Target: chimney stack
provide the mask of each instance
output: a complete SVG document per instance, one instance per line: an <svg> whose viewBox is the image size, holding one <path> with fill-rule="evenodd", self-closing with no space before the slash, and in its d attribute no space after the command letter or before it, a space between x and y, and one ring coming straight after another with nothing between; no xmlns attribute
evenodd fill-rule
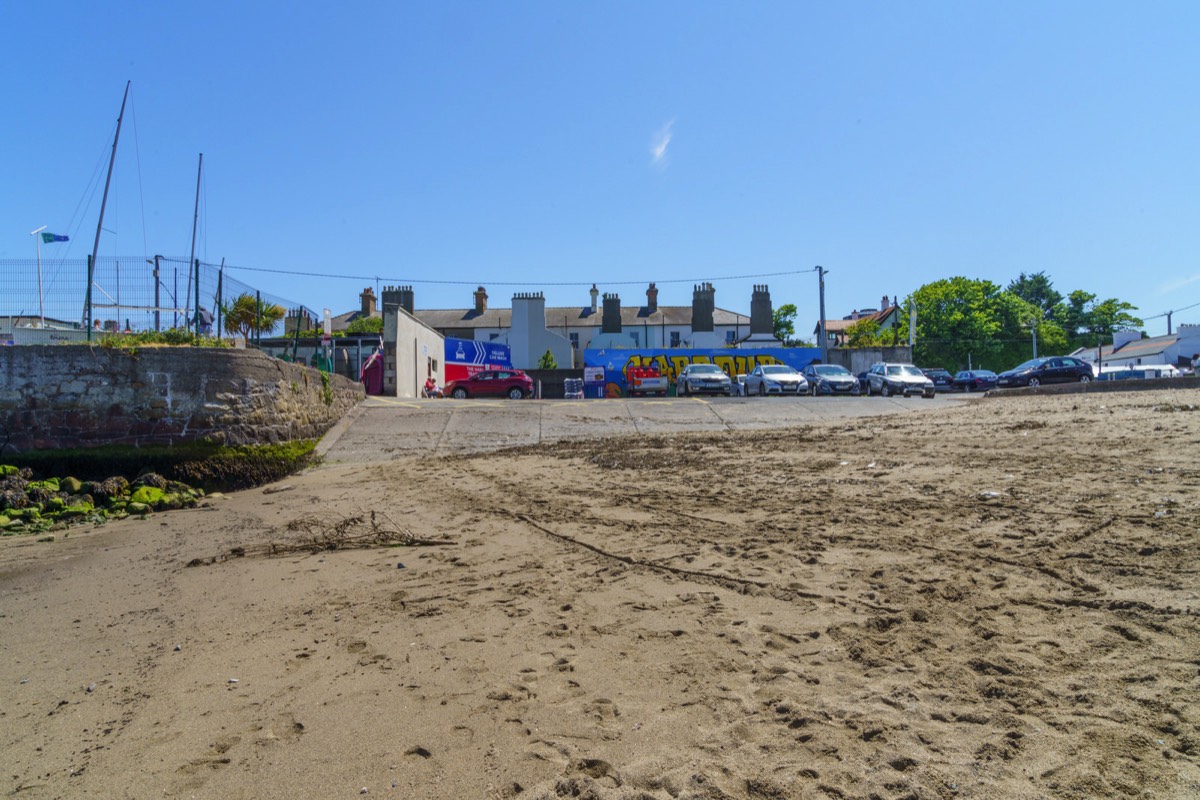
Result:
<svg viewBox="0 0 1200 800"><path fill-rule="evenodd" d="M360 294L361 308L361 312L363 316L370 317L375 315L376 311L376 299L372 287L368 287Z"/></svg>
<svg viewBox="0 0 1200 800"><path fill-rule="evenodd" d="M399 307L406 311L411 316L414 312L414 294L412 286L405 286L399 287Z"/></svg>
<svg viewBox="0 0 1200 800"><path fill-rule="evenodd" d="M657 303L658 291L654 283L651 282L646 292L648 313L652 314L657 311Z"/></svg>
<svg viewBox="0 0 1200 800"><path fill-rule="evenodd" d="M385 316L390 312L392 312L401 307L401 287L389 286L384 286L381 295L382 311Z"/></svg>
<svg viewBox="0 0 1200 800"><path fill-rule="evenodd" d="M751 335L758 334L773 335L774 329L773 312L768 285L754 285L751 302L751 310L750 331Z"/></svg>
<svg viewBox="0 0 1200 800"><path fill-rule="evenodd" d="M474 293L474 310L477 315L481 315L487 311L487 302L488 296L484 287L480 285Z"/></svg>
<svg viewBox="0 0 1200 800"><path fill-rule="evenodd" d="M707 282L694 286L692 310L692 332L714 332L715 291L711 283Z"/></svg>
<svg viewBox="0 0 1200 800"><path fill-rule="evenodd" d="M622 331L621 313L619 295L614 294L604 293L603 301L602 333L609 334L620 334Z"/></svg>
<svg viewBox="0 0 1200 800"><path fill-rule="evenodd" d="M596 313L598 309L598 303L599 291L594 283L589 292L591 300L591 310L592 314Z"/></svg>

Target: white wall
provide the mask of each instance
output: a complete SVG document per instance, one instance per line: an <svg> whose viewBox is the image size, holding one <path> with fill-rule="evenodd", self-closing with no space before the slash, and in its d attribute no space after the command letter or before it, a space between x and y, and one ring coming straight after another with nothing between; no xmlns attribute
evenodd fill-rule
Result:
<svg viewBox="0 0 1200 800"><path fill-rule="evenodd" d="M540 294L516 295L512 300L511 325L507 340L512 352L513 366L519 369L535 369L542 357L549 349L558 365L565 367L572 364L572 349L569 340L560 334L547 330L545 312L545 299Z"/></svg>
<svg viewBox="0 0 1200 800"><path fill-rule="evenodd" d="M393 314L385 314L385 344L394 345L394 363L385 363L384 388L385 393L404 398L419 398L432 364L434 378L439 386L444 385L444 361L445 351L444 338L434 330L426 326L401 308Z"/></svg>

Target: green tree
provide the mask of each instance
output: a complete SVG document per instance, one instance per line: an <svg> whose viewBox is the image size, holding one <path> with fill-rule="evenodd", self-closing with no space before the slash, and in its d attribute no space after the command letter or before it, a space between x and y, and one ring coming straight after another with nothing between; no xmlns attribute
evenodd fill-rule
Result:
<svg viewBox="0 0 1200 800"><path fill-rule="evenodd" d="M990 281L953 277L921 286L909 298L916 306L917 326L913 359L922 366L941 366L949 369L964 368L968 361L975 365L999 363L1003 356L1004 334L1019 331L1019 310L1029 305Z"/></svg>
<svg viewBox="0 0 1200 800"><path fill-rule="evenodd" d="M775 338L785 343L791 340L795 333L794 322L798 312L795 304L783 304L773 311L773 334Z"/></svg>
<svg viewBox="0 0 1200 800"><path fill-rule="evenodd" d="M384 324L382 317L361 317L350 322L344 331L348 334L377 334L383 332Z"/></svg>
<svg viewBox="0 0 1200 800"><path fill-rule="evenodd" d="M1018 279L1011 281L1006 290L1019 297L1026 302L1041 309L1043 318L1049 317L1063 301L1063 296L1053 288L1052 282L1044 272L1034 273L1028 276L1022 272Z"/></svg>
<svg viewBox="0 0 1200 800"><path fill-rule="evenodd" d="M1144 321L1134 316L1129 312L1136 311L1138 307L1113 297L1099 302L1096 295L1082 290L1076 290L1070 294L1060 313L1058 321L1068 335L1079 337L1086 343L1093 343L1097 337L1110 338L1114 331L1127 330L1135 330L1144 326Z"/></svg>
<svg viewBox="0 0 1200 800"><path fill-rule="evenodd" d="M556 360L550 349L548 349L541 357L538 363L538 370L552 370L557 368Z"/></svg>
<svg viewBox="0 0 1200 800"><path fill-rule="evenodd" d="M896 330L882 330L878 321L872 317L863 317L845 329L846 344L850 347L868 347L891 346L897 335Z"/></svg>
<svg viewBox="0 0 1200 800"><path fill-rule="evenodd" d="M223 325L227 333L241 335L248 343L252 333L259 333L272 330L278 322L284 318L286 311L280 306L259 301L254 295L244 293L239 295L221 308L224 316Z"/></svg>

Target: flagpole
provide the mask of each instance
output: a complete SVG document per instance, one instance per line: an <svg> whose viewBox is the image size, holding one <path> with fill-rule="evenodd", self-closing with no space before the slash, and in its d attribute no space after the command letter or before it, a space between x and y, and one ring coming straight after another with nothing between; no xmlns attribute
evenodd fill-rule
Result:
<svg viewBox="0 0 1200 800"><path fill-rule="evenodd" d="M38 234L43 231L48 227L44 225L30 233L35 239L37 250L37 269L39 292L39 314L42 328L45 328L43 297L42 278L40 266L40 246L41 240Z"/></svg>

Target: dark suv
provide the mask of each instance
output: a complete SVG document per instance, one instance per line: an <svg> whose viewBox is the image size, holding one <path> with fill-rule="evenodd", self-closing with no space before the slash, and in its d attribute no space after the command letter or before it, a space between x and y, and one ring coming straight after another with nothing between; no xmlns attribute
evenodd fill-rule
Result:
<svg viewBox="0 0 1200 800"><path fill-rule="evenodd" d="M1077 382L1087 383L1094 379L1093 367L1087 362L1069 356L1035 358L999 375L997 379L997 386L1004 388L1019 387L1023 386L1036 387L1043 384Z"/></svg>

